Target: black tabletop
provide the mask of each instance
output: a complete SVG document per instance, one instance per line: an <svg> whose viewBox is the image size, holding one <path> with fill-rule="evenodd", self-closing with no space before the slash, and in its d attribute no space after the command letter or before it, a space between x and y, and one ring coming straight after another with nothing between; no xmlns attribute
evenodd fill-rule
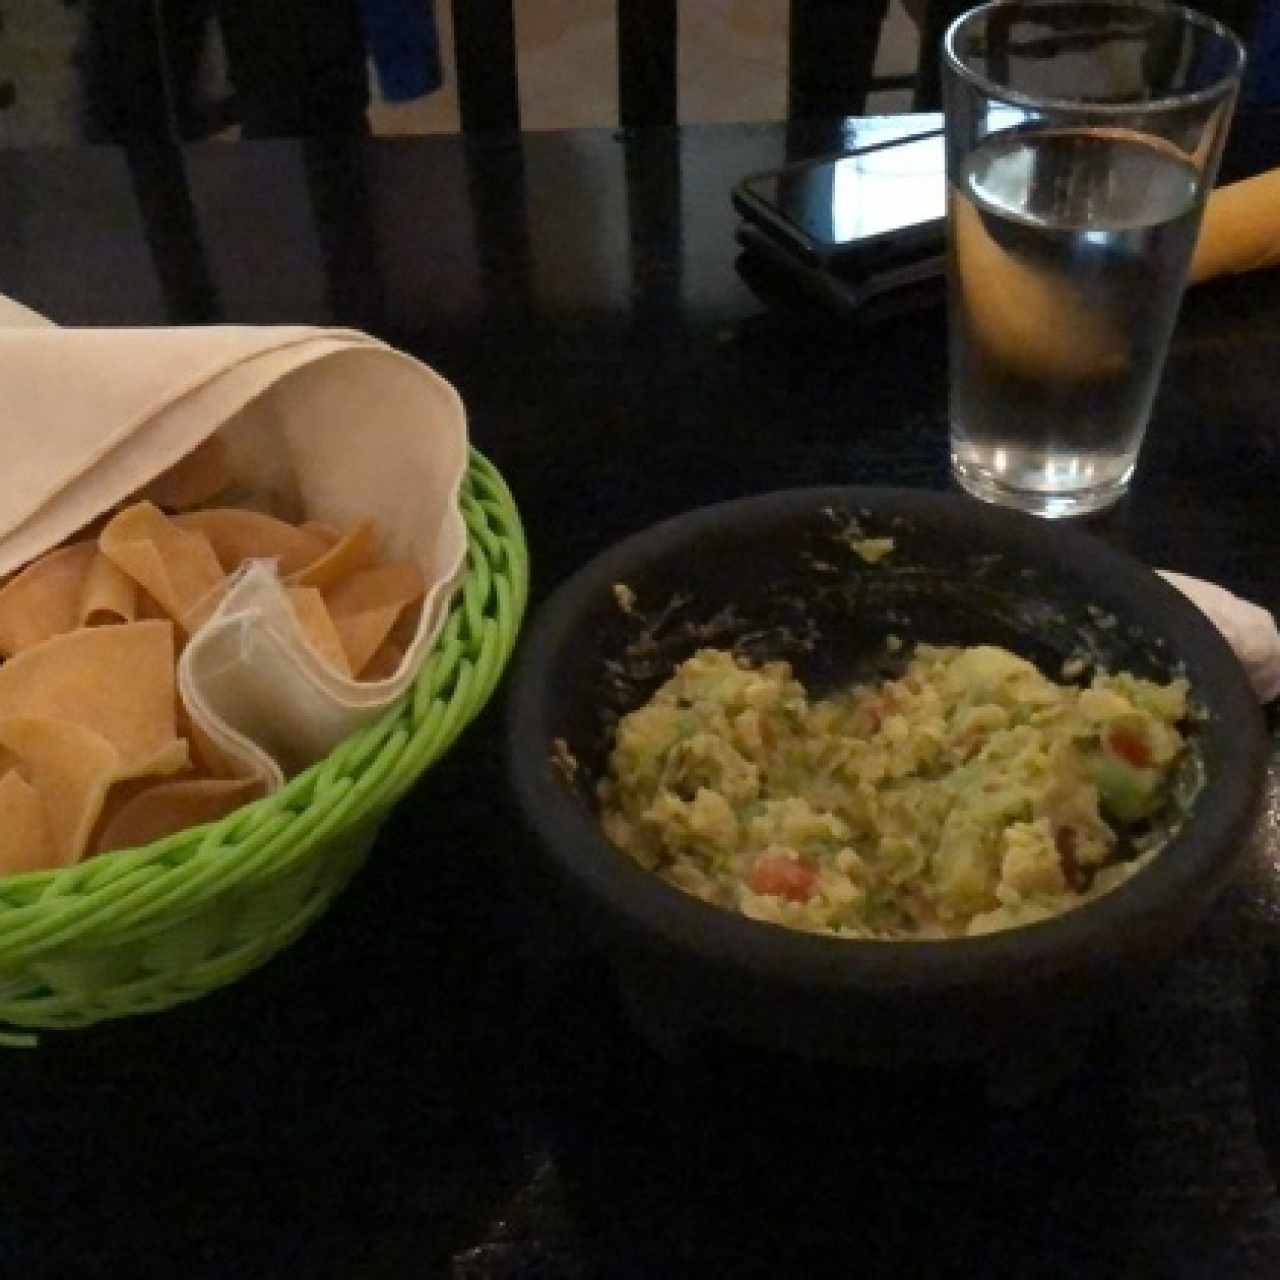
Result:
<svg viewBox="0 0 1280 1280"><path fill-rule="evenodd" d="M564 916L512 811L503 774L501 696L392 817L366 869L306 938L238 985L166 1014L45 1037L39 1049L0 1056L0 1275L494 1277L748 1275L1254 1277L1280 1273L1280 774L1275 773L1253 858L1162 982L1102 1034L1069 1084L1021 1109L993 1108L964 1072L940 1069L884 1076L711 1043L677 1067L650 1049L619 1006L608 971ZM527 524L538 599L598 549L660 517L714 500L791 485L839 482L947 486L945 324L939 307L872 324L837 319L797 297L762 300L739 273L729 189L742 173L930 121L918 118L804 126L701 127L633 135L589 131L467 141L456 138L26 151L0 153L0 288L66 325L313 322L366 328L424 358L458 385L475 441L508 476ZM1147 562L1214 579L1275 609L1280 605L1273 512L1280 452L1280 271L1204 286L1188 294L1132 495L1099 531ZM1280 116L1238 121L1227 172L1280 164Z"/></svg>

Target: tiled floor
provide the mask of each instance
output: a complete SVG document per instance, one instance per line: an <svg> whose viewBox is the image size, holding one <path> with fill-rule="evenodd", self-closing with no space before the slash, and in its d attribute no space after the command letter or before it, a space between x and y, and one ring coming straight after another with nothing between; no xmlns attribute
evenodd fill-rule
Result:
<svg viewBox="0 0 1280 1280"><path fill-rule="evenodd" d="M679 10L679 118L696 122L777 119L784 116L787 0L683 0ZM516 0L522 118L526 128L540 129L613 124L616 120L615 0ZM76 136L78 86L73 57L86 0L0 0L0 83L13 82L17 101L0 112L0 146L69 141ZM444 88L432 95L401 105L376 101L370 115L376 133L449 132L458 128L457 96L448 69ZM915 65L916 32L896 1L883 33L878 69L881 73L908 71ZM446 69L452 67L451 3L437 0L436 9ZM905 95L878 95L871 107L885 109L905 104Z"/></svg>

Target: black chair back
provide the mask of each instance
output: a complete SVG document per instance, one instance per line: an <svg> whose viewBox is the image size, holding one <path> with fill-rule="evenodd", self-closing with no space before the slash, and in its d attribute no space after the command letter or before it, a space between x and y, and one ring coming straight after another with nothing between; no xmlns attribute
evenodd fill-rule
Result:
<svg viewBox="0 0 1280 1280"><path fill-rule="evenodd" d="M461 126L464 133L520 129L517 59L513 0L452 0L456 67ZM624 128L675 124L676 120L676 0L617 0L617 25L619 122Z"/></svg>
<svg viewBox="0 0 1280 1280"><path fill-rule="evenodd" d="M888 0L789 0L788 117L794 119L861 114L869 91L912 88L915 75L874 77L874 66ZM452 0L456 67L462 132L519 129L520 114L513 0ZM619 123L623 128L671 125L677 123L677 0L617 0L617 44Z"/></svg>

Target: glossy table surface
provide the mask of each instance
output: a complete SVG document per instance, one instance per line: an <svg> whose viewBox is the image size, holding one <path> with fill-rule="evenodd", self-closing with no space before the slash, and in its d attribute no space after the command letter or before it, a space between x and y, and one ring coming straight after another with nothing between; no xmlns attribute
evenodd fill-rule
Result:
<svg viewBox="0 0 1280 1280"><path fill-rule="evenodd" d="M366 869L302 942L238 985L168 1014L46 1037L39 1050L0 1055L0 1275L69 1276L302 1276L877 1275L1245 1277L1280 1275L1280 773L1247 868L1162 983L1099 1037L1089 1061L1064 1089L1020 1110L992 1109L965 1074L938 1070L888 1078L716 1044L677 1067L650 1051L618 1006L607 970L560 915L506 795L501 697L395 814ZM465 142L457 138L0 152L0 288L66 325L302 322L363 327L421 356L455 382L468 405L473 439L508 476L528 526L537 601L593 552L663 516L721 498L812 482L947 486L945 321L940 307L869 325L833 318L797 297L761 298L739 274L729 189L742 173L928 121L900 119L806 126L705 127L623 136L600 130ZM1275 490L1280 462L1280 271L1202 286L1187 296L1133 494L1099 531L1146 562L1214 579L1274 609L1280 606ZM1280 115L1240 120L1227 164L1232 173L1280 164Z"/></svg>

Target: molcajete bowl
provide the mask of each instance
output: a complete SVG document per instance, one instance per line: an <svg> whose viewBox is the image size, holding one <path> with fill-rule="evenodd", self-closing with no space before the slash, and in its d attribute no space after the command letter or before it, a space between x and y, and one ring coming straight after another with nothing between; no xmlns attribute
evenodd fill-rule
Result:
<svg viewBox="0 0 1280 1280"><path fill-rule="evenodd" d="M601 554L561 586L542 608L518 658L509 704L509 766L521 809L574 914L610 959L639 1026L664 1048L678 1054L707 1032L790 1051L875 1065L970 1061L1005 1092L1033 1091L1066 1067L1099 1017L1135 992L1176 952L1236 868L1248 845L1261 795L1265 743L1259 706L1232 651L1199 611L1147 567L1080 532L946 494L871 488L784 491L704 508L654 526ZM1204 779L1185 821L1151 863L1113 891L1045 922L984 936L925 941L854 940L795 931L703 903L640 867L605 838L596 817L596 791L618 717L644 702L680 661L702 646L729 647L756 660L787 658L810 691L826 691L868 675L885 663L889 633L909 643L1002 645L1032 660L1054 679L1071 656L1093 669L1126 670L1161 680L1185 674L1200 715L1192 736ZM853 544L861 537L893 537L893 554L868 564Z"/></svg>

